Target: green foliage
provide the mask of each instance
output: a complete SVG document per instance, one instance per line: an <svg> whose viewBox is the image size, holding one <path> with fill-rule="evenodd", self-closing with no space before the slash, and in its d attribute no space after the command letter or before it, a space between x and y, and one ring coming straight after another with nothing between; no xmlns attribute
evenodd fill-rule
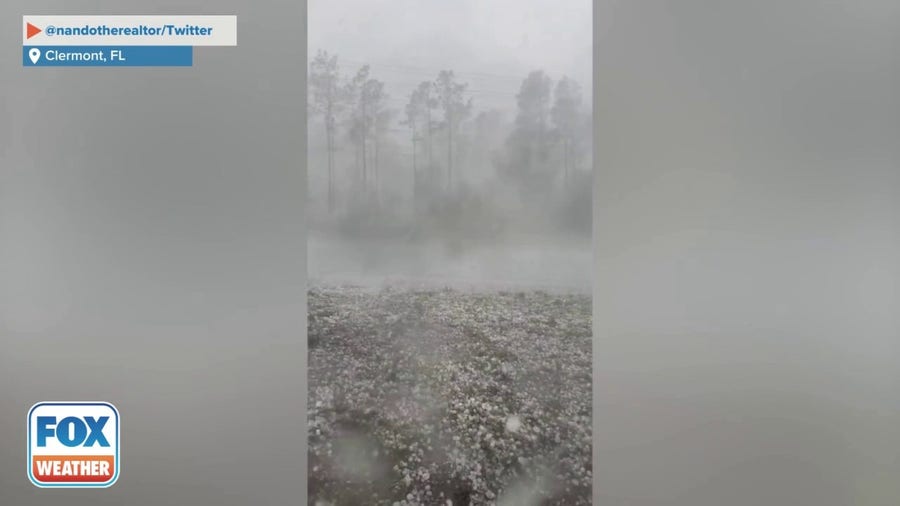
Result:
<svg viewBox="0 0 900 506"><path fill-rule="evenodd" d="M310 64L310 109L326 118L328 161L328 217L314 217L313 223L339 224L340 233L375 237L379 231L398 236L447 238L452 243L494 238L512 224L526 232L590 233L591 114L584 106L581 87L566 75L555 82L541 70L532 71L522 82L516 96L517 114L511 123L497 110L481 111L470 121L474 105L467 86L450 70L440 71L434 80L423 81L410 92L401 123L409 128L410 138L400 146L391 143L391 124L395 110L390 110L386 84L373 76L367 64L343 82L335 56L321 50ZM392 194L392 209L384 209L387 193ZM336 147L336 130L347 145ZM335 158L346 170L335 170ZM336 202L342 209L332 211ZM479 188L470 187L476 180Z"/></svg>
<svg viewBox="0 0 900 506"><path fill-rule="evenodd" d="M553 210L556 229L584 236L590 236L592 232L593 210L592 206L593 200L593 176L591 171L570 171L570 184L562 188L555 200Z"/></svg>
<svg viewBox="0 0 900 506"><path fill-rule="evenodd" d="M337 55L331 55L326 51L319 51L310 63L309 78L309 88L310 97L309 108L311 112L321 114L326 117L326 122L330 122L343 106L345 97L341 88L338 60Z"/></svg>
<svg viewBox="0 0 900 506"><path fill-rule="evenodd" d="M543 71L534 71L523 81L517 97L518 111L515 121L515 127L506 141L505 150L498 159L497 173L510 184L515 185L518 190L530 197L551 188L557 173L550 157L550 150L553 139L549 122L552 81Z"/></svg>

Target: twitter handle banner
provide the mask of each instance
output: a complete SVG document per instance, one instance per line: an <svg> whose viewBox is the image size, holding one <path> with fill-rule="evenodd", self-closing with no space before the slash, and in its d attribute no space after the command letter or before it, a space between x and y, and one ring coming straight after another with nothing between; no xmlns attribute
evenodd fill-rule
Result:
<svg viewBox="0 0 900 506"><path fill-rule="evenodd" d="M79 15L51 16L27 16L22 17L23 67L79 67L194 66L193 48L200 46L237 46L237 17L232 15L176 16L83 16Z"/></svg>

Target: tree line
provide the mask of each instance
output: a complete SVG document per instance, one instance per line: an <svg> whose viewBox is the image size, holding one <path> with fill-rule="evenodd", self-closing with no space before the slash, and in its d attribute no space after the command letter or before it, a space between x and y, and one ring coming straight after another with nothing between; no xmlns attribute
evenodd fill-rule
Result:
<svg viewBox="0 0 900 506"><path fill-rule="evenodd" d="M335 208L335 156L340 138L345 139L353 147L356 178L363 193L378 192L380 172L380 149L390 137L391 122L397 119L409 134L414 192L452 194L459 181L457 154L461 126L465 124L492 125L493 129L505 127L510 131L501 146L488 146L497 177L525 195L536 195L560 182L563 189L571 187L573 175L583 169L584 160L590 156L590 112L585 106L580 86L570 77L562 77L555 83L544 71L536 70L524 78L516 96L516 115L512 125L499 125L490 110L482 112L471 123L474 101L468 86L451 70L441 70L433 80L422 81L404 98L405 106L401 112L389 107L390 98L384 82L373 76L369 65L363 65L350 75L342 74L337 56L321 49L309 63L309 110L323 119L327 157L327 199L329 213Z"/></svg>

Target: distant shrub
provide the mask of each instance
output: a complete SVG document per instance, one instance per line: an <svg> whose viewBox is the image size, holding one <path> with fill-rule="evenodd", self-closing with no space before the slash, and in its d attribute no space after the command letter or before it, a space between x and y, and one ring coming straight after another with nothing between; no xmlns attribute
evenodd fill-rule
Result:
<svg viewBox="0 0 900 506"><path fill-rule="evenodd" d="M593 211L592 207L593 195L593 180L591 171L574 171L569 174L570 179L569 184L557 193L556 201L553 207L554 221L559 230L584 235L590 236L592 232Z"/></svg>

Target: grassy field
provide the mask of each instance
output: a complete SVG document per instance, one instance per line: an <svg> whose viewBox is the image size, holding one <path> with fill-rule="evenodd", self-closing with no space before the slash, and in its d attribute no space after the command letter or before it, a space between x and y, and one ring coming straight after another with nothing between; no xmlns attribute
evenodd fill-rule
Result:
<svg viewBox="0 0 900 506"><path fill-rule="evenodd" d="M563 295L540 292L471 293L448 290L368 290L353 288L317 288L309 292L309 504L330 505L507 505L511 506L591 504L591 303L588 295Z"/></svg>

